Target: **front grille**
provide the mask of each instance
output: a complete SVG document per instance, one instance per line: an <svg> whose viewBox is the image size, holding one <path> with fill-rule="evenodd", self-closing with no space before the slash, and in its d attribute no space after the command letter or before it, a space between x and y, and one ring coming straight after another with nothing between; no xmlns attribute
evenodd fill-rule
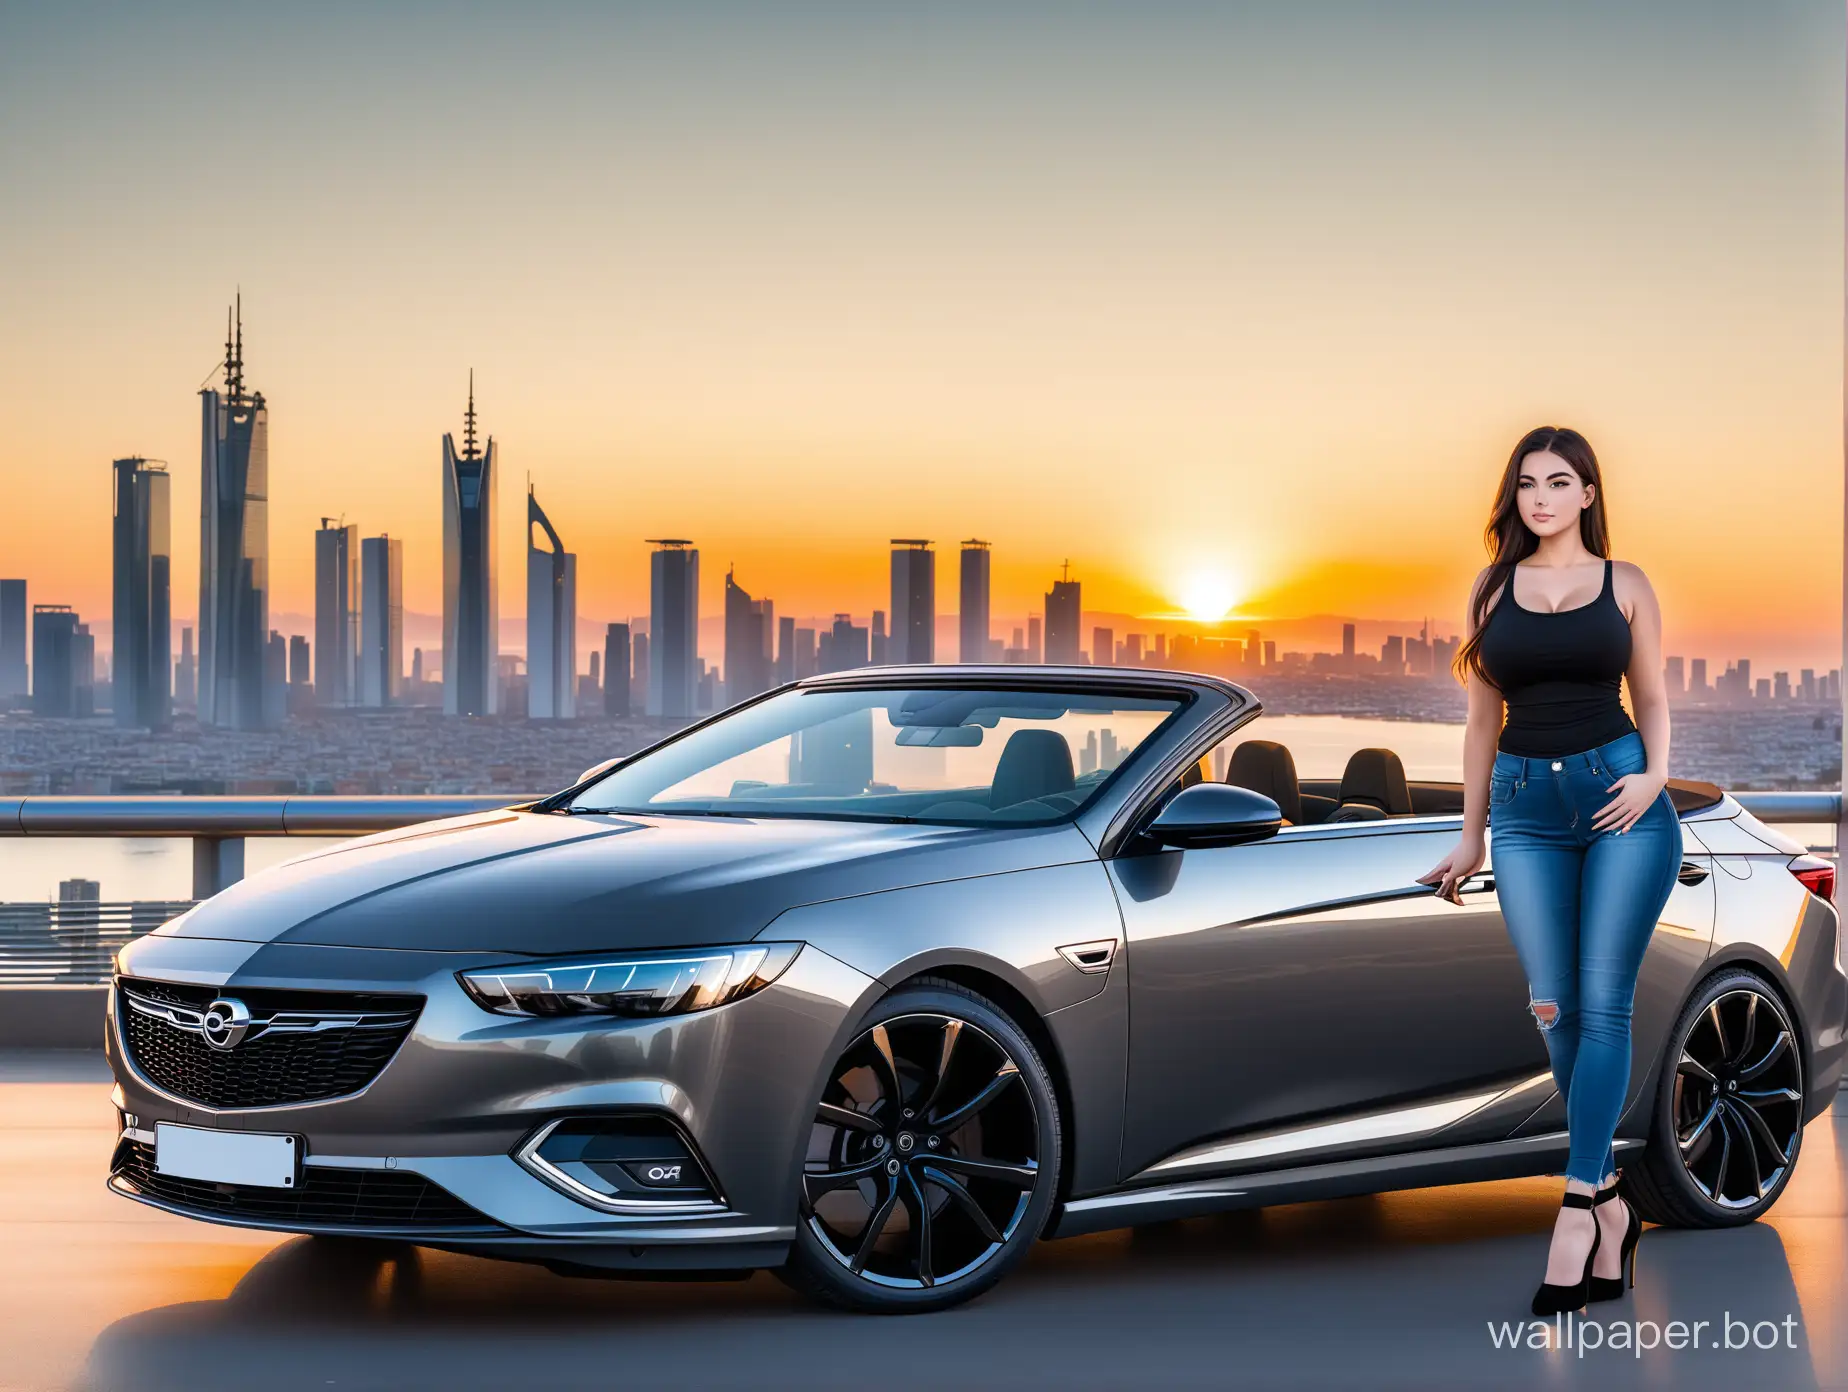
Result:
<svg viewBox="0 0 1848 1392"><path fill-rule="evenodd" d="M376 1078L409 1034L423 1003L420 996L207 987L126 978L118 979L118 1015L124 1047L137 1070L172 1095L218 1109L258 1108L318 1101L356 1093ZM207 1007L222 996L233 997L247 1008L253 1021L245 1037L228 1050L211 1047L199 1024Z"/></svg>
<svg viewBox="0 0 1848 1392"><path fill-rule="evenodd" d="M493 1222L423 1176L405 1170L370 1170L304 1165L298 1188L285 1190L193 1180L162 1174L156 1169L154 1145L125 1139L116 1152L111 1173L140 1193L209 1218L229 1218L276 1224L390 1230L479 1229L496 1227Z"/></svg>

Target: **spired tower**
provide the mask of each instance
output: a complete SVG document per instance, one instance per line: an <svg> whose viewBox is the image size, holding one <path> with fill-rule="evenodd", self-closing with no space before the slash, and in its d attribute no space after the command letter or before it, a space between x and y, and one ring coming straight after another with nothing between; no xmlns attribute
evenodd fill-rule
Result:
<svg viewBox="0 0 1848 1392"><path fill-rule="evenodd" d="M444 640L442 658L445 714L455 715L492 715L499 711L498 656L498 617L495 540L497 449L491 436L483 447L478 444L471 369L462 448L458 451L453 434L443 435L444 586L443 591Z"/></svg>
<svg viewBox="0 0 1848 1392"><path fill-rule="evenodd" d="M202 390L202 477L201 492L198 716L202 723L237 729L261 728L272 715L264 700L266 646L268 638L269 569L267 411L263 393L246 390L243 372L240 295L228 318L223 390Z"/></svg>

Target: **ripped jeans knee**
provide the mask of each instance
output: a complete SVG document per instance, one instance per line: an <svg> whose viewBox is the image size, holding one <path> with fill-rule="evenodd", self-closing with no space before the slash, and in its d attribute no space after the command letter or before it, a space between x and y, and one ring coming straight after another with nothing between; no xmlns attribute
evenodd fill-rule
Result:
<svg viewBox="0 0 1848 1392"><path fill-rule="evenodd" d="M1538 1028L1543 1032L1549 1032L1557 1026L1560 1014L1560 1005L1555 999L1535 998L1530 995L1528 1009L1535 1019Z"/></svg>

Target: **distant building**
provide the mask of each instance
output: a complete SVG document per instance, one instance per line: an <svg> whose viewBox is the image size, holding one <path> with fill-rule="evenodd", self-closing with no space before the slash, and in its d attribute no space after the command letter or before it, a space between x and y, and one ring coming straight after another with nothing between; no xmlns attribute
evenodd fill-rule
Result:
<svg viewBox="0 0 1848 1392"><path fill-rule="evenodd" d="M1703 658L1693 658L1689 663L1690 673L1688 693L1691 697L1703 697L1710 694L1708 679L1708 667L1707 660Z"/></svg>
<svg viewBox="0 0 1848 1392"><path fill-rule="evenodd" d="M894 538L891 543L891 626L887 646L887 661L896 664L934 662L935 616L935 555L928 540Z"/></svg>
<svg viewBox="0 0 1848 1392"><path fill-rule="evenodd" d="M197 669L193 641L193 627L187 626L181 629L181 651L175 666L174 681L174 703L177 710L191 711L196 709Z"/></svg>
<svg viewBox="0 0 1848 1392"><path fill-rule="evenodd" d="M754 598L736 582L734 569L728 569L725 580L724 675L726 702L735 703L769 689L774 660L775 616L772 600Z"/></svg>
<svg viewBox="0 0 1848 1392"><path fill-rule="evenodd" d="M562 541L529 486L527 530L527 617L528 717L532 719L568 719L576 716L576 653L575 554L565 551ZM533 528L538 528L549 544L544 548L533 544Z"/></svg>
<svg viewBox="0 0 1848 1392"><path fill-rule="evenodd" d="M1394 635L1388 637L1383 643L1381 653L1381 666L1383 674L1393 676L1405 675L1405 644L1402 636ZM1255 665L1255 659L1250 655L1248 646L1246 661L1248 665Z"/></svg>
<svg viewBox="0 0 1848 1392"><path fill-rule="evenodd" d="M483 447L478 443L471 371L462 450L458 451L452 434L443 436L444 620L442 660L445 714L492 715L499 710L498 656L499 648L495 531L498 468L495 441L490 436Z"/></svg>
<svg viewBox="0 0 1848 1392"><path fill-rule="evenodd" d="M1687 694L1684 661L1682 656L1670 656L1665 660L1664 675L1666 694L1672 699L1679 699Z"/></svg>
<svg viewBox="0 0 1848 1392"><path fill-rule="evenodd" d="M1091 657L1092 662L1097 665L1115 665L1116 657L1114 632L1111 628L1101 627L1094 627L1092 636Z"/></svg>
<svg viewBox="0 0 1848 1392"><path fill-rule="evenodd" d="M628 717L631 713L631 639L629 623L607 623L603 659L603 714L608 717Z"/></svg>
<svg viewBox="0 0 1848 1392"><path fill-rule="evenodd" d="M402 540L382 535L361 540L361 632L359 670L359 705L376 708L396 705L401 698L403 677Z"/></svg>
<svg viewBox="0 0 1848 1392"><path fill-rule="evenodd" d="M1033 614L1027 619L1026 642L1026 661L1037 664L1043 660L1042 634L1041 617Z"/></svg>
<svg viewBox="0 0 1848 1392"><path fill-rule="evenodd" d="M686 539L663 539L650 542L657 548L651 555L651 596L646 713L651 716L684 719L693 715L698 697L698 550Z"/></svg>
<svg viewBox="0 0 1848 1392"><path fill-rule="evenodd" d="M1053 664L1077 664L1081 657L1081 583L1070 579L1068 572L1066 577L1056 581L1045 597L1044 610L1044 661Z"/></svg>
<svg viewBox="0 0 1848 1392"><path fill-rule="evenodd" d="M884 611L874 610L871 617L869 640L872 664L882 664L889 661L889 636L887 624L887 617Z"/></svg>
<svg viewBox="0 0 1848 1392"><path fill-rule="evenodd" d="M1352 670L1355 665L1356 643L1356 626L1352 623L1344 623L1342 629L1342 670L1347 671Z"/></svg>
<svg viewBox="0 0 1848 1392"><path fill-rule="evenodd" d="M311 664L311 643L305 635L296 634L289 637L289 685L296 690L306 690L312 687L313 679Z"/></svg>
<svg viewBox="0 0 1848 1392"><path fill-rule="evenodd" d="M817 634L816 629L797 626L793 634L793 661L796 679L800 679L816 675L819 669Z"/></svg>
<svg viewBox="0 0 1848 1392"><path fill-rule="evenodd" d="M280 632L271 629L265 646L264 681L264 725L273 728L282 724L288 714L288 641Z"/></svg>
<svg viewBox="0 0 1848 1392"><path fill-rule="evenodd" d="M202 481L201 492L198 715L203 724L242 729L263 727L271 712L264 693L269 610L269 570L267 408L262 393L244 390L240 302L227 331L224 391L202 390Z"/></svg>
<svg viewBox="0 0 1848 1392"><path fill-rule="evenodd" d="M775 681L780 685L794 680L794 638L795 622L793 617L784 616L777 619L777 642L775 662Z"/></svg>
<svg viewBox="0 0 1848 1392"><path fill-rule="evenodd" d="M26 579L0 579L0 710L25 706L30 695L29 668L27 657L29 638Z"/></svg>
<svg viewBox="0 0 1848 1392"><path fill-rule="evenodd" d="M842 613L833 615L832 628L818 636L816 667L819 672L838 672L866 666L870 660L869 629L851 624L851 615Z"/></svg>
<svg viewBox="0 0 1848 1392"><path fill-rule="evenodd" d="M70 718L79 714L77 697L79 656L77 640L79 620L72 606L38 604L32 609L32 708L35 715L50 718Z"/></svg>
<svg viewBox="0 0 1848 1392"><path fill-rule="evenodd" d="M315 537L316 592L314 654L318 664L313 677L317 703L324 707L346 707L357 703L361 584L359 571L361 550L357 525L342 525L329 518L321 518Z"/></svg>
<svg viewBox="0 0 1848 1392"><path fill-rule="evenodd" d="M645 713L650 684L652 667L650 637L647 632L634 632L631 625L631 704L632 710L638 697Z"/></svg>
<svg viewBox="0 0 1848 1392"><path fill-rule="evenodd" d="M171 573L170 480L163 465L138 457L118 459L113 464L113 574L111 700L116 725L130 728L162 729L171 724Z"/></svg>
<svg viewBox="0 0 1848 1392"><path fill-rule="evenodd" d="M987 662L991 615L991 551L989 541L970 539L961 543L960 566L959 661L966 662Z"/></svg>
<svg viewBox="0 0 1848 1392"><path fill-rule="evenodd" d="M101 902L100 881L80 878L73 878L60 881L58 887L58 902L62 905L96 905Z"/></svg>

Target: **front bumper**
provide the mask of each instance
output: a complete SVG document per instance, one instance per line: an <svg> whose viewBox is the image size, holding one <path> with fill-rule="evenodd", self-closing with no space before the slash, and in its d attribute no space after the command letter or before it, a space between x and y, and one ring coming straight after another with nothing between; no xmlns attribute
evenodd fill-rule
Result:
<svg viewBox="0 0 1848 1392"><path fill-rule="evenodd" d="M727 1267L775 1265L794 1234L797 1176L824 1072L876 982L813 947L805 947L776 983L745 999L707 1012L655 1020L521 1019L485 1013L461 990L454 972L506 956L260 944L149 935L124 950L119 971L135 978L214 987L422 995L426 1002L403 1045L367 1087L340 1098L281 1106L217 1109L171 1094L138 1069L123 1046L122 1002L113 991L105 1040L124 1124L109 1186L126 1197L209 1221L273 1230L412 1239L430 1245L603 1267ZM280 1215L179 1187L135 1183L137 1153L162 1123L301 1136L304 1180L319 1193L340 1194L360 1183L380 1195L418 1175L461 1207L430 1200L446 1221L399 1221L391 1204L294 1206ZM717 1199L694 1210L674 1201L612 1213L583 1202L519 1161L521 1144L561 1117L665 1113L689 1139L715 1184Z"/></svg>

